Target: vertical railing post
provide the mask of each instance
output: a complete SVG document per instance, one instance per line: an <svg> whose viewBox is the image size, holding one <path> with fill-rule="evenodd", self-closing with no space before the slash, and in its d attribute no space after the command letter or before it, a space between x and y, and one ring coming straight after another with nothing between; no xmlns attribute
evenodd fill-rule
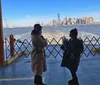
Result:
<svg viewBox="0 0 100 85"><path fill-rule="evenodd" d="M15 40L13 34L11 34L9 38L10 38L10 52L12 58L14 55L14 44Z"/></svg>
<svg viewBox="0 0 100 85"><path fill-rule="evenodd" d="M4 45L3 36L3 32L2 19L2 11L1 0L0 1L0 65L3 65L4 63Z"/></svg>

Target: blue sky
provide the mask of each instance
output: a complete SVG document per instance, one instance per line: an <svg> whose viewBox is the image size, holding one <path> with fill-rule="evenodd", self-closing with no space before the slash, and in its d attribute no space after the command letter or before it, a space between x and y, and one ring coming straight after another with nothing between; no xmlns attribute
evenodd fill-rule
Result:
<svg viewBox="0 0 100 85"><path fill-rule="evenodd" d="M34 23L38 22L42 22L42 20L45 24L46 23L53 19L57 19L57 13L60 13L60 16L62 20L66 15L69 19L69 17L73 17L77 18L78 17L88 16L92 16L94 17L96 21L100 21L100 0L2 0L2 10L3 20L6 19L9 26L10 25L21 25L25 26L32 25L30 26L34 25Z"/></svg>

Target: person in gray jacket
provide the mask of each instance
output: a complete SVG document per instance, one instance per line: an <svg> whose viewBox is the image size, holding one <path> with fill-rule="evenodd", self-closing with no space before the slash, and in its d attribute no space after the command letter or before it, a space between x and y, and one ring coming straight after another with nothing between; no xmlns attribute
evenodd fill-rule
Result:
<svg viewBox="0 0 100 85"><path fill-rule="evenodd" d="M72 75L72 80L68 81L69 85L79 85L78 80L76 73L79 65L80 59L80 55L83 51L84 49L83 45L83 41L77 38L78 32L76 28L71 30L69 36L71 37L68 42L67 40L65 44L67 44L65 46L63 45L62 44L61 49L65 50L64 51L63 57L61 65L61 67L67 67L70 71Z"/></svg>
<svg viewBox="0 0 100 85"><path fill-rule="evenodd" d="M42 73L46 71L47 70L46 65L46 58L44 48L45 47L47 46L47 42L45 38L43 37L42 32L42 26L40 24L36 24L35 23L34 28L31 33L32 44L33 50L32 48L31 59L31 65L32 71L35 75L34 80L34 85L47 85L43 83L42 80Z"/></svg>

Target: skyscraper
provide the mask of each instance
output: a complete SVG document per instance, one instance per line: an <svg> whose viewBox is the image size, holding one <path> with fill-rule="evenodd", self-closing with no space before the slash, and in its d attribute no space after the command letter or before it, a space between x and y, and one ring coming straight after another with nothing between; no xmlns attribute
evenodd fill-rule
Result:
<svg viewBox="0 0 100 85"><path fill-rule="evenodd" d="M61 25L60 14L58 12L58 15L57 18L58 16L57 25Z"/></svg>
<svg viewBox="0 0 100 85"><path fill-rule="evenodd" d="M60 21L60 14L58 12L58 21Z"/></svg>

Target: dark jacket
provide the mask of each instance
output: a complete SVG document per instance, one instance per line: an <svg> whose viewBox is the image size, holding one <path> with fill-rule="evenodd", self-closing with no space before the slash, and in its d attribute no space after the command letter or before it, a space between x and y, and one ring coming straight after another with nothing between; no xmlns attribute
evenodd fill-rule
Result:
<svg viewBox="0 0 100 85"><path fill-rule="evenodd" d="M61 65L62 67L66 67L72 71L76 72L80 61L80 55L83 51L83 47L84 49L82 40L80 40L77 38L72 38L74 39L71 38L67 43L66 41L67 45L66 43L66 49L64 51L63 57ZM64 45L60 48L65 48L63 47Z"/></svg>

